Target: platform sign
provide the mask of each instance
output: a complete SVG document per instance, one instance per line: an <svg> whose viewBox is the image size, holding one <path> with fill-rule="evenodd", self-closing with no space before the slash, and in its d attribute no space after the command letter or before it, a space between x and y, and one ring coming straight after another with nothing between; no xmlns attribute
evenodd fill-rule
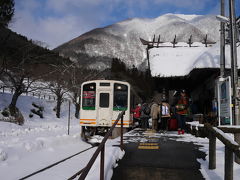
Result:
<svg viewBox="0 0 240 180"><path fill-rule="evenodd" d="M231 79L229 75L228 77L224 78L219 78L217 83L218 97L218 107L219 121L219 125L232 125L232 106L231 89Z"/></svg>

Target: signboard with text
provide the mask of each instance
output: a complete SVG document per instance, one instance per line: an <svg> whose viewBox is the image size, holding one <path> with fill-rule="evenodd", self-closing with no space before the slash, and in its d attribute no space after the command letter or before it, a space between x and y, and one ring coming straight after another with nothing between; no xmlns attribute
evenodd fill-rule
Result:
<svg viewBox="0 0 240 180"><path fill-rule="evenodd" d="M218 88L217 87L218 93L218 107L219 121L219 125L232 125L232 108L231 87L231 79L229 75L228 77L219 79L217 84Z"/></svg>

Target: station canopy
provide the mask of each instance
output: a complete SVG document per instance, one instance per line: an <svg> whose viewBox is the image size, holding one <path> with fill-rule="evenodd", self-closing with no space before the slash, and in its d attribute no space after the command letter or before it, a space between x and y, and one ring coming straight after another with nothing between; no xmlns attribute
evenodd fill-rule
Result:
<svg viewBox="0 0 240 180"><path fill-rule="evenodd" d="M189 74L193 69L214 68L220 68L220 47L219 42L211 46L205 47L202 43L194 42L190 48L188 44L179 42L174 49L171 43L165 43L161 45L161 46L157 48L153 48L149 49L149 57L151 73L153 77L170 77L185 76ZM226 45L225 50L225 68L231 68L231 64L230 45ZM237 51L238 57L238 67L240 67L240 46Z"/></svg>

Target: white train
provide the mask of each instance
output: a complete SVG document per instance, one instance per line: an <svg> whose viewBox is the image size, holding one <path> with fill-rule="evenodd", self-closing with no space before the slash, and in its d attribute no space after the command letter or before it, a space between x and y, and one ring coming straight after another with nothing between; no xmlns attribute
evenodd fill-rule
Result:
<svg viewBox="0 0 240 180"><path fill-rule="evenodd" d="M131 87L129 83L121 81L109 80L96 80L92 81L88 81L83 83L81 87L81 98L80 119L80 123L82 130L82 134L81 134L84 139L90 136L97 134L104 134L114 123L118 116L120 112L125 111L123 123L124 128L132 127L133 122L133 118L131 112ZM120 127L120 121L117 125L117 127Z"/></svg>

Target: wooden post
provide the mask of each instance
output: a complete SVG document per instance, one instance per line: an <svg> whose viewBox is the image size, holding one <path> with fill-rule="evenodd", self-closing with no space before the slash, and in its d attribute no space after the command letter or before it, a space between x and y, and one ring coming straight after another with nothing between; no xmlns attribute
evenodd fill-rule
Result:
<svg viewBox="0 0 240 180"><path fill-rule="evenodd" d="M105 149L105 145L104 145L101 151L100 167L100 180L104 180L104 159Z"/></svg>
<svg viewBox="0 0 240 180"><path fill-rule="evenodd" d="M216 137L213 133L209 132L209 169L216 169Z"/></svg>
<svg viewBox="0 0 240 180"><path fill-rule="evenodd" d="M233 153L231 149L226 146L225 147L225 165L224 180L233 180Z"/></svg>
<svg viewBox="0 0 240 180"><path fill-rule="evenodd" d="M235 133L234 135L234 139L239 145L240 143L240 133ZM235 155L235 162L239 164L240 164L240 158Z"/></svg>

